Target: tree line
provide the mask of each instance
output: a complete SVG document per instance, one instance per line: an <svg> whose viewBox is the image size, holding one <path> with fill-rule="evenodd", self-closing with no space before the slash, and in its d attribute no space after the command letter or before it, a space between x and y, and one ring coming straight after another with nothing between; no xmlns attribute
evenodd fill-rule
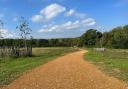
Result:
<svg viewBox="0 0 128 89"><path fill-rule="evenodd" d="M117 48L128 48L128 25L123 26L117 27L108 32L104 32L103 35L103 36L102 39L103 37L103 42L102 42L104 46L108 47Z"/></svg>
<svg viewBox="0 0 128 89"><path fill-rule="evenodd" d="M117 48L128 48L128 25L123 26L117 27L108 32L101 32L96 29L90 29L85 32L82 36L75 38L66 38L50 39L26 39L26 43L27 45L31 45L33 47L75 47L73 46L80 47L100 47ZM24 44L23 43L22 39L1 39L0 41L0 45L5 45L3 46L8 45L6 46L14 45L18 45L23 46L20 44Z"/></svg>

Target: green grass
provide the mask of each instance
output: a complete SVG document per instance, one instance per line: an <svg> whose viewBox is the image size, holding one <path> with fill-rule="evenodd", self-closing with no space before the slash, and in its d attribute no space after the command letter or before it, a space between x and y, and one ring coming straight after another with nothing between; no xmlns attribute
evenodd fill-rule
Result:
<svg viewBox="0 0 128 89"><path fill-rule="evenodd" d="M85 59L90 61L95 64L99 66L100 69L111 75L127 82L128 82L128 50L118 49L108 49L104 52L99 52L95 51L92 49L88 49L89 51L87 54L86 52Z"/></svg>
<svg viewBox="0 0 128 89"><path fill-rule="evenodd" d="M57 47L59 48L55 47L57 48L34 48L33 51L34 56L33 57L29 57L13 58L5 58L0 60L0 85L6 85L13 81L15 79L23 74L23 72L24 72L31 69L36 67L42 64L46 63L51 60L57 57L65 54L66 53L77 51L79 49L68 48L64 47L66 48L61 48Z"/></svg>

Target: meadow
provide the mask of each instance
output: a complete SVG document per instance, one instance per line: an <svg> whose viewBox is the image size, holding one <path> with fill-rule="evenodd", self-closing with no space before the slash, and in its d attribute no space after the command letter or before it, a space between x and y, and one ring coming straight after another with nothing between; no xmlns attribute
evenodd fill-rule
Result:
<svg viewBox="0 0 128 89"><path fill-rule="evenodd" d="M113 76L122 80L128 82L128 50L126 49L107 49L107 50L103 52L99 52L92 49L88 49L88 53L86 53L85 58L86 60L90 61L90 62L95 64L98 65L98 68L104 71L111 76Z"/></svg>
<svg viewBox="0 0 128 89"><path fill-rule="evenodd" d="M63 47L50 47L48 48L33 48L33 56L31 57L22 57L18 58L14 57L6 58L8 57L2 58L0 60L0 86L6 85L8 84L20 76L24 73L42 64L48 63L47 62L52 60L59 56L61 56L67 53L76 51L79 50L75 48L65 47L61 48Z"/></svg>

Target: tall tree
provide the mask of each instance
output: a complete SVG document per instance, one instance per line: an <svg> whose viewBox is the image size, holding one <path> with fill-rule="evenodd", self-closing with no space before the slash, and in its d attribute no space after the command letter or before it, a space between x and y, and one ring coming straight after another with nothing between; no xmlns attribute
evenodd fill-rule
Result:
<svg viewBox="0 0 128 89"><path fill-rule="evenodd" d="M32 31L30 27L29 28L29 24L27 20L23 17L21 17L19 21L20 22L18 26L15 28L18 29L20 32L21 39L25 40L24 41L24 46L27 47L27 41L26 41L30 36L31 31Z"/></svg>
<svg viewBox="0 0 128 89"><path fill-rule="evenodd" d="M100 41L98 40L102 37L102 33L98 31L95 29L90 29L85 32L87 33L85 33L81 36L82 44L85 45L96 45L97 41Z"/></svg>

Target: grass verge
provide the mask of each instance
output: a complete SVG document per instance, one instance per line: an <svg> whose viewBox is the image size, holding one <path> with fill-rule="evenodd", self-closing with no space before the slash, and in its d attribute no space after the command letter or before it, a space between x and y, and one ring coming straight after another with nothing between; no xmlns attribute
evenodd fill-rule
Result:
<svg viewBox="0 0 128 89"><path fill-rule="evenodd" d="M99 66L100 69L104 71L110 75L111 75L122 80L127 82L128 84L128 50L118 49L108 49L104 52L99 52L95 51L92 49L88 49L88 53L85 54L85 59L90 61L95 64Z"/></svg>
<svg viewBox="0 0 128 89"><path fill-rule="evenodd" d="M29 70L42 64L46 63L51 60L57 57L65 54L66 53L77 51L79 49L70 48L64 47L66 48L61 48L57 47L59 48L34 48L33 51L34 56L33 57L29 57L13 58L8 58L0 59L0 86L6 85L13 81L15 79L23 74L23 72L26 72L24 71Z"/></svg>

